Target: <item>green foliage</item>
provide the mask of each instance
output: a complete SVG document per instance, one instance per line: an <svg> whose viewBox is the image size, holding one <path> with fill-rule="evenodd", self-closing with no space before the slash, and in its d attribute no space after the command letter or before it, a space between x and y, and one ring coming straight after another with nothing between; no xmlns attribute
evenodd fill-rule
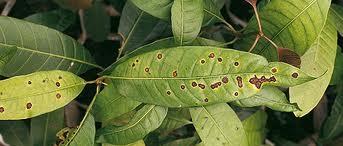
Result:
<svg viewBox="0 0 343 146"><path fill-rule="evenodd" d="M265 126L266 126L267 119L267 115L265 112L261 111L257 111L257 112L247 118L242 122L247 138L247 139L249 146L259 146L263 143L266 132Z"/></svg>

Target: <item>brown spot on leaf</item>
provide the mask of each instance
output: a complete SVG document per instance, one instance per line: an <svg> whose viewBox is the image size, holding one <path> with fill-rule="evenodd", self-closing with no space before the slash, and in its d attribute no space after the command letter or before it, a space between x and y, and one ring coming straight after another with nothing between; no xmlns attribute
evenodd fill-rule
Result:
<svg viewBox="0 0 343 146"><path fill-rule="evenodd" d="M237 92L235 92L234 95L237 96L240 94Z"/></svg>
<svg viewBox="0 0 343 146"><path fill-rule="evenodd" d="M237 81L238 87L242 88L243 86L242 77L238 76L236 78Z"/></svg>
<svg viewBox="0 0 343 146"><path fill-rule="evenodd" d="M3 92L0 92L0 95L3 95Z"/></svg>
<svg viewBox="0 0 343 146"><path fill-rule="evenodd" d="M217 59L220 64L223 60L221 57Z"/></svg>
<svg viewBox="0 0 343 146"><path fill-rule="evenodd" d="M204 64L206 62L203 58L200 62L202 63L200 64Z"/></svg>
<svg viewBox="0 0 343 146"><path fill-rule="evenodd" d="M60 87L60 82L56 82L56 86L59 87Z"/></svg>
<svg viewBox="0 0 343 146"><path fill-rule="evenodd" d="M173 71L172 75L173 77L177 77L177 71Z"/></svg>
<svg viewBox="0 0 343 146"><path fill-rule="evenodd" d="M204 101L207 102L208 102L208 98L205 98Z"/></svg>
<svg viewBox="0 0 343 146"><path fill-rule="evenodd" d="M162 59L163 56L160 52L157 56L157 59Z"/></svg>
<svg viewBox="0 0 343 146"><path fill-rule="evenodd" d="M4 107L0 107L0 113L3 113L5 111Z"/></svg>
<svg viewBox="0 0 343 146"><path fill-rule="evenodd" d="M135 65L135 63L132 63L132 67L136 66Z"/></svg>
<svg viewBox="0 0 343 146"><path fill-rule="evenodd" d="M56 96L57 99L60 99L61 98L61 94L59 93L57 93Z"/></svg>
<svg viewBox="0 0 343 146"><path fill-rule="evenodd" d="M198 84L198 85L201 89L205 89L206 86L203 84Z"/></svg>
<svg viewBox="0 0 343 146"><path fill-rule="evenodd" d="M196 82L192 82L192 87L196 87L197 85L197 83Z"/></svg>
<svg viewBox="0 0 343 146"><path fill-rule="evenodd" d="M139 61L137 58L136 62L138 63Z"/></svg>
<svg viewBox="0 0 343 146"><path fill-rule="evenodd" d="M32 107L32 103L27 103L26 106L27 109L31 109Z"/></svg>
<svg viewBox="0 0 343 146"><path fill-rule="evenodd" d="M180 87L183 91L185 89L185 85L182 84Z"/></svg>
<svg viewBox="0 0 343 146"><path fill-rule="evenodd" d="M263 83L266 82L276 82L276 78L273 76L268 79L264 76L263 76L260 78L259 78L255 75L254 77L249 79L249 81L250 83L255 85L256 88L260 89Z"/></svg>
<svg viewBox="0 0 343 146"><path fill-rule="evenodd" d="M292 75L293 78L298 78L298 73L294 72Z"/></svg>
<svg viewBox="0 0 343 146"><path fill-rule="evenodd" d="M239 62L234 62L235 67L236 66L239 66Z"/></svg>
<svg viewBox="0 0 343 146"><path fill-rule="evenodd" d="M211 89L214 89L219 87L223 84L221 82L218 82L211 84L210 88L211 86Z"/></svg>
<svg viewBox="0 0 343 146"><path fill-rule="evenodd" d="M171 93L172 92L168 90L166 93L168 94L166 95L170 95Z"/></svg>
<svg viewBox="0 0 343 146"><path fill-rule="evenodd" d="M213 59L215 56L216 55L212 52L213 53L210 53L208 57Z"/></svg>
<svg viewBox="0 0 343 146"><path fill-rule="evenodd" d="M277 68L272 68L271 72L272 70L272 73L276 73L277 72Z"/></svg>
<svg viewBox="0 0 343 146"><path fill-rule="evenodd" d="M228 76L227 78L226 76L222 78L222 82L226 84L227 82L228 84Z"/></svg>
<svg viewBox="0 0 343 146"><path fill-rule="evenodd" d="M28 84L32 84L32 82L30 81L28 81Z"/></svg>
<svg viewBox="0 0 343 146"><path fill-rule="evenodd" d="M58 79L62 79L62 76L59 76Z"/></svg>
<svg viewBox="0 0 343 146"><path fill-rule="evenodd" d="M150 69L147 67L143 70L148 73Z"/></svg>

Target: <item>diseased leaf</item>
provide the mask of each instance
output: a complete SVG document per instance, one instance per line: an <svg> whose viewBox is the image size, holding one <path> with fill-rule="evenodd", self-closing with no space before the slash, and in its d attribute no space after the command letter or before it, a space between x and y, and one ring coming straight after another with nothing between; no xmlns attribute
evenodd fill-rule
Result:
<svg viewBox="0 0 343 146"><path fill-rule="evenodd" d="M296 53L301 56L307 51L315 41L323 28L325 24L327 17L328 11L330 6L331 0L275 0L270 2L259 12L262 26L265 30L264 34L280 46L279 47L292 49ZM253 43L255 39L258 29L258 28L255 16L250 21L244 32L245 38L239 44L240 48L244 50L248 50ZM270 60L277 60L277 53L275 48L269 42L264 39L261 39L253 51L255 53L260 54L264 56Z"/></svg>
<svg viewBox="0 0 343 146"><path fill-rule="evenodd" d="M33 143L33 145L38 146L51 146L56 143L56 135L60 130L64 128L64 109L62 108L57 110L31 119L31 126L30 131Z"/></svg>
<svg viewBox="0 0 343 146"><path fill-rule="evenodd" d="M242 107L249 107L262 106L266 106L274 110L278 111L289 112L293 112L299 110L300 110L296 103L293 104L288 102L286 95L281 91L278 88L270 86L265 86L260 92L256 94L251 97L244 99L239 100L232 102L235 105Z"/></svg>
<svg viewBox="0 0 343 146"><path fill-rule="evenodd" d="M32 141L31 142L28 126L24 123L26 122L22 120L20 121L0 121L0 132L5 142L12 146L33 146Z"/></svg>
<svg viewBox="0 0 343 146"><path fill-rule="evenodd" d="M65 30L76 21L76 17L75 13L69 10L63 9L58 9L56 10L46 12L38 13L31 15L23 19L25 20L34 23L42 25L55 29L59 31L63 31Z"/></svg>
<svg viewBox="0 0 343 146"><path fill-rule="evenodd" d="M343 7L339 5L335 4L332 4L331 6L331 10L330 8L332 14L334 18L333 20L332 18L333 23L338 31L342 34L341 35L343 34Z"/></svg>
<svg viewBox="0 0 343 146"><path fill-rule="evenodd" d="M190 108L190 111L195 128L201 139L204 145L215 145L217 146L222 145L226 145L243 146L247 145L247 141L243 126L240 120L237 116L235 112L230 108L230 106L225 103L218 104L213 105Z"/></svg>
<svg viewBox="0 0 343 146"><path fill-rule="evenodd" d="M62 138L66 135L65 139L59 142L58 146L92 146L94 145L95 133L96 131L95 126L95 122L93 116L90 114L88 114L84 123L80 123L82 124L76 128L67 128L63 129L58 133L58 137Z"/></svg>
<svg viewBox="0 0 343 146"><path fill-rule="evenodd" d="M126 97L145 103L155 104L170 107L185 107L207 105L216 103L233 101L250 97L259 92L261 87L265 85L280 86L288 87L297 85L315 79L308 76L296 67L283 63L274 62L268 63L266 59L261 56L245 52L235 50L216 47L204 46L190 46L167 48L164 46L154 46L161 42L157 42L153 45L143 47L121 59L111 67L112 73L103 76L112 80L117 87L120 94Z"/></svg>
<svg viewBox="0 0 343 146"><path fill-rule="evenodd" d="M146 105L141 109L140 109L127 125L118 127L113 125L107 126L102 128L97 131L96 141L102 143L116 144L123 145L131 143L139 140L145 137L147 134L156 129L160 126L165 117L166 117L168 109L165 107L163 107L155 105Z"/></svg>
<svg viewBox="0 0 343 146"><path fill-rule="evenodd" d="M203 1L201 0L175 0L172 6L171 13L172 28L174 37L177 44L181 45L190 44L198 35L200 31L202 24L204 15L203 6Z"/></svg>
<svg viewBox="0 0 343 146"><path fill-rule="evenodd" d="M111 83L105 87L97 96L95 103L92 109L96 121L105 122L117 117L118 117L130 111L134 110L137 106L141 104L140 102L132 100L128 98L121 96L115 86Z"/></svg>
<svg viewBox="0 0 343 146"><path fill-rule="evenodd" d="M249 146L261 146L264 142L264 140L266 132L265 126L267 121L267 114L263 111L257 111L257 112L250 116L242 122L247 138Z"/></svg>
<svg viewBox="0 0 343 146"><path fill-rule="evenodd" d="M337 46L337 33L332 20L333 18L330 11L329 18L326 25L316 41L308 51L301 57L302 61L301 69L308 74L314 76L322 75L322 76L312 81L290 88L290 99L291 103L297 103L302 111L298 111L294 112L295 116L300 117L304 116L308 113L318 104L330 82L333 71L335 61Z"/></svg>
<svg viewBox="0 0 343 146"><path fill-rule="evenodd" d="M172 3L173 5L173 0L131 0L136 6L147 13L148 13L153 16L161 19L166 21L170 21L171 9Z"/></svg>
<svg viewBox="0 0 343 146"><path fill-rule="evenodd" d="M169 110L167 115L166 117L159 128L156 130L159 132L168 133L176 129L189 124L193 124L192 123L188 117L189 116L189 112L188 109L182 109L178 110ZM188 112L185 116L184 111L186 111Z"/></svg>
<svg viewBox="0 0 343 146"><path fill-rule="evenodd" d="M63 71L56 70L54 71L43 71L30 74L29 75L19 76L0 81L0 120L24 119L33 117L55 110L64 106L76 97L83 89L86 83L83 79L71 73Z"/></svg>
<svg viewBox="0 0 343 146"><path fill-rule="evenodd" d="M77 74L83 73L92 67L101 68L100 66L96 65L88 51L80 44L70 37L63 34L57 31L44 26L39 25L13 18L1 16L0 19L0 53L4 47L17 47L17 52L5 66L2 75L7 77L26 74L36 71L49 70L53 70L55 69L68 71Z"/></svg>

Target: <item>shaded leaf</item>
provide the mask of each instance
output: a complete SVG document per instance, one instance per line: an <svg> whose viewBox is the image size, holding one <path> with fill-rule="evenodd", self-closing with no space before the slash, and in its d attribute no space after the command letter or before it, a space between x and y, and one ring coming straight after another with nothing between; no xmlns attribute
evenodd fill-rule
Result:
<svg viewBox="0 0 343 146"><path fill-rule="evenodd" d="M287 112L291 112L295 111L300 110L296 103L293 104L288 102L286 95L281 91L278 88L270 86L265 86L260 92L256 94L251 97L244 99L239 100L232 102L234 104L241 107L249 107L262 106L266 106L274 110L279 111Z"/></svg>
<svg viewBox="0 0 343 146"><path fill-rule="evenodd" d="M31 119L31 126L30 131L33 143L33 145L46 146L51 146L56 143L56 135L60 130L64 128L64 109L62 108L57 110Z"/></svg>
<svg viewBox="0 0 343 146"><path fill-rule="evenodd" d="M279 47L291 49L299 55L302 56L307 50L314 43L324 26L327 18L328 11L330 6L331 0L301 0L303 1L295 0L275 0L270 2L259 12L262 25L265 30L264 34L280 46ZM248 50L253 43L255 39L258 29L257 22L254 16L250 21L244 32L245 38L239 43L240 49ZM270 60L277 60L277 53L275 48L267 40L261 39L255 48L253 52L260 54L264 56Z"/></svg>
<svg viewBox="0 0 343 146"><path fill-rule="evenodd" d="M103 76L112 80L117 87L120 94L126 97L145 103L155 104L170 107L184 107L205 105L222 102L227 102L250 97L259 92L261 87L265 85L280 86L288 87L297 85L315 79L308 76L296 67L283 63L273 62L269 63L261 56L245 52L235 50L216 47L204 46L190 46L167 48L164 46L154 46L162 42L157 42L153 45L143 47L121 59L110 67L113 73Z"/></svg>
<svg viewBox="0 0 343 146"><path fill-rule="evenodd" d="M201 139L204 145L234 145L236 146L247 145L247 141L243 126L240 120L237 116L235 112L230 108L230 106L225 103L221 103L219 104L215 104L213 105L190 108L190 111L195 128Z"/></svg>
<svg viewBox="0 0 343 146"><path fill-rule="evenodd" d="M173 0L131 0L136 6L147 13L148 13L153 16L161 19L166 21L170 21L171 9L172 3L173 5Z"/></svg>
<svg viewBox="0 0 343 146"><path fill-rule="evenodd" d="M219 0L217 2L214 0L203 0L204 5L203 3L204 14L203 23L202 21L203 26L208 25L212 23L216 20L220 20L225 21L223 17L220 12L220 9L223 7L224 3Z"/></svg>
<svg viewBox="0 0 343 146"><path fill-rule="evenodd" d="M190 44L198 35L200 31L202 24L204 15L203 6L203 1L201 0L175 0L172 6L171 13L172 28L174 37L177 43L177 44L181 45Z"/></svg>
<svg viewBox="0 0 343 146"><path fill-rule="evenodd" d="M134 110L137 106L141 104L140 102L132 100L122 96L116 92L118 92L118 91L115 86L111 83L107 86L98 94L92 110L94 116L96 121L105 122L112 119L120 116L130 111Z"/></svg>
<svg viewBox="0 0 343 146"><path fill-rule="evenodd" d="M200 139L196 136L192 137L180 139L175 140L162 145L163 146L194 146L199 140Z"/></svg>
<svg viewBox="0 0 343 146"><path fill-rule="evenodd" d="M335 4L332 4L331 7L331 9L330 9L334 18L333 20L332 18L333 23L338 31L342 34L341 35L343 34L343 7L339 5Z"/></svg>
<svg viewBox="0 0 343 146"><path fill-rule="evenodd" d="M20 119L24 119L33 117L55 110L64 106L76 97L83 89L86 83L83 79L73 74L68 72L55 70L56 71L43 71L30 74L29 75L19 76L0 81L0 120Z"/></svg>
<svg viewBox="0 0 343 146"><path fill-rule="evenodd" d="M56 10L46 12L38 13L31 15L23 19L25 20L34 23L42 25L55 29L59 31L63 31L65 30L76 21L76 17L75 13L69 10L63 9L58 9Z"/></svg>
<svg viewBox="0 0 343 146"><path fill-rule="evenodd" d="M102 146L145 146L145 144L143 140L140 140L126 145L115 145L104 143L106 144L102 144Z"/></svg>
<svg viewBox="0 0 343 146"><path fill-rule="evenodd" d="M13 18L1 16L0 19L0 52L3 48L10 47L17 47L17 51L10 61L5 65L3 75L8 77L11 76L31 73L35 71L48 70L52 70L56 69L60 70L64 70L78 74L83 73L92 67L101 68L101 67L95 64L89 52L80 44L70 37L63 34L57 31L44 26L39 25Z"/></svg>
<svg viewBox="0 0 343 146"><path fill-rule="evenodd" d="M190 124L192 124L189 117L187 116L189 116L189 112L188 109L182 109L178 110L169 110L167 115L166 117L159 128L156 130L159 132L168 133L183 126ZM188 113L186 114L184 114L184 111L187 111Z"/></svg>
<svg viewBox="0 0 343 146"><path fill-rule="evenodd" d="M267 114L263 111L257 111L257 112L250 116L242 122L247 138L249 146L261 146L264 142L266 132L265 128L267 120Z"/></svg>
<svg viewBox="0 0 343 146"><path fill-rule="evenodd" d="M343 65L342 67L343 61L343 54L341 50L342 50L339 46L337 51L335 63L333 74L330 82L330 85L336 85L342 82L343 80Z"/></svg>
<svg viewBox="0 0 343 146"><path fill-rule="evenodd" d="M3 74L4 70L3 69L6 65L12 58L16 53L17 49L16 47L3 47L2 49L1 47L0 56L0 74Z"/></svg>
<svg viewBox="0 0 343 146"><path fill-rule="evenodd" d="M333 18L330 11L329 18L325 27L321 33L316 41L308 51L301 57L302 61L301 69L308 74L314 76L322 75L322 76L312 81L290 88L290 99L291 103L297 103L302 111L297 111L293 113L298 117L302 117L308 113L318 104L330 82L333 71L335 61L337 46L337 33L332 20Z"/></svg>
<svg viewBox="0 0 343 146"><path fill-rule="evenodd" d="M140 109L127 125L118 127L113 125L107 126L102 128L97 131L97 142L103 143L116 144L122 145L131 143L139 140L143 138L149 133L159 127L167 114L168 109L164 107L153 105L146 105L141 109Z"/></svg>
<svg viewBox="0 0 343 146"><path fill-rule="evenodd" d="M91 7L92 3L93 0L55 0L53 1L60 5L61 7L73 10L83 9L87 9L87 8Z"/></svg>
<svg viewBox="0 0 343 146"><path fill-rule="evenodd" d="M0 121L0 132L5 142L12 146L33 146L31 141L28 126L24 123L26 122L22 120L20 121Z"/></svg>

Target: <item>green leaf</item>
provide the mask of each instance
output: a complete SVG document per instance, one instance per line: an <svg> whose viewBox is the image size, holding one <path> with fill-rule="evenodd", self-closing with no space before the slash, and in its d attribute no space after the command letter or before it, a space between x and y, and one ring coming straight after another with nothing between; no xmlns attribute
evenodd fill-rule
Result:
<svg viewBox="0 0 343 146"><path fill-rule="evenodd" d="M308 74L315 76L322 75L322 76L312 81L305 83L301 85L290 88L290 101L293 103L297 103L302 111L297 111L293 113L298 117L302 117L311 111L319 102L326 90L326 89L330 82L334 67L335 60L337 47L337 33L332 20L333 18L330 11L329 18L325 27L314 44L312 46L301 58L302 62L301 69ZM321 74L326 73L323 75Z"/></svg>
<svg viewBox="0 0 343 146"><path fill-rule="evenodd" d="M146 103L161 105L169 107L185 107L207 105L216 103L233 101L250 97L259 92L261 87L265 85L280 86L288 87L297 85L315 79L308 76L296 67L283 63L273 62L269 63L261 56L245 52L217 47L205 46L188 46L169 48L162 46L156 46L156 42L152 47L148 46L143 47L121 59L111 67L112 73L103 77L111 79L118 89L118 91L122 96Z"/></svg>
<svg viewBox="0 0 343 146"><path fill-rule="evenodd" d="M243 126L240 120L237 116L235 112L230 108L230 106L225 103L221 103L219 104L215 104L213 105L190 108L190 111L194 125L194 126L202 141L206 145L217 145L215 146L224 145L229 145L238 146L247 145L247 141Z"/></svg>
<svg viewBox="0 0 343 146"><path fill-rule="evenodd" d="M334 19L331 20L334 21L333 23L338 31L342 34L343 34L343 7L339 5L333 4L332 5L330 10L332 11L332 12Z"/></svg>
<svg viewBox="0 0 343 146"><path fill-rule="evenodd" d="M265 86L260 92L256 94L251 97L244 99L239 100L232 102L234 104L241 107L251 107L262 106L266 106L274 110L278 111L289 112L293 112L301 109L296 105L298 104L293 104L288 101L286 96L282 91L275 87L269 86Z"/></svg>
<svg viewBox="0 0 343 146"><path fill-rule="evenodd" d="M342 67L343 61L343 54L341 50L342 50L338 45L338 48L336 56L335 64L333 73L330 83L330 85L336 85L342 82L343 80L343 65Z"/></svg>
<svg viewBox="0 0 343 146"><path fill-rule="evenodd" d="M117 117L118 117L130 111L134 110L137 106L141 104L140 102L132 100L122 96L118 93L118 91L115 86L111 83L110 84L106 86L100 94L98 94L93 108L93 112L92 112L94 116L96 121L105 122Z"/></svg>
<svg viewBox="0 0 343 146"><path fill-rule="evenodd" d="M78 125L78 128L66 128L61 130L58 134L59 137L64 137L62 136L67 135L67 137L65 137L65 140L60 142L59 146L92 146L94 145L95 133L96 131L95 126L95 122L93 116L90 114L88 114L84 123L81 123L79 127Z"/></svg>
<svg viewBox="0 0 343 146"><path fill-rule="evenodd" d="M56 71L43 71L34 73L27 75L19 76L0 81L0 120L23 119L34 117L51 111L55 110L64 106L76 97L83 89L86 83L83 79L73 74L68 72L55 70Z"/></svg>
<svg viewBox="0 0 343 146"><path fill-rule="evenodd" d="M33 146L31 141L28 126L24 123L26 122L22 120L20 121L0 121L0 132L5 142L11 145L16 146Z"/></svg>
<svg viewBox="0 0 343 146"><path fill-rule="evenodd" d="M200 31L202 24L204 15L203 6L203 1L201 0L175 0L172 6L171 13L172 28L174 37L176 41L179 45L190 44L198 35Z"/></svg>
<svg viewBox="0 0 343 146"><path fill-rule="evenodd" d="M214 20L218 20L225 21L223 17L220 12L220 7L221 9L224 4L225 3L218 3L221 1L219 0L216 5L215 0L203 0L203 6L204 14L203 23L202 21L203 26L209 25L210 24L214 22Z"/></svg>
<svg viewBox="0 0 343 146"><path fill-rule="evenodd" d="M180 139L175 140L162 145L163 146L194 146L199 140L200 139L196 136L192 137Z"/></svg>
<svg viewBox="0 0 343 146"><path fill-rule="evenodd" d="M145 137L147 134L156 129L160 126L165 117L166 117L168 109L165 107L163 107L155 105L146 105L141 109L140 109L127 125L118 127L113 125L107 126L102 128L97 131L97 142L103 143L116 144L122 145L131 143L139 140Z"/></svg>
<svg viewBox="0 0 343 146"><path fill-rule="evenodd" d="M183 126L190 124L192 124L189 117L189 112L188 109L180 109L178 110L169 110L167 115L166 117L159 128L157 130L158 132L163 133L168 133ZM187 111L188 113L186 114L185 115L184 111Z"/></svg>
<svg viewBox="0 0 343 146"><path fill-rule="evenodd" d="M115 145L105 143L101 145L103 146L145 146L145 144L143 140L140 140L126 145Z"/></svg>
<svg viewBox="0 0 343 146"><path fill-rule="evenodd" d="M161 19L166 21L170 21L171 9L171 5L172 7L173 0L131 0L136 6L147 13L148 13L153 16Z"/></svg>
<svg viewBox="0 0 343 146"><path fill-rule="evenodd" d="M31 119L31 126L30 131L33 143L33 145L46 146L51 146L55 144L57 139L56 138L56 133L58 133L64 126L64 109L62 108L57 110Z"/></svg>
<svg viewBox="0 0 343 146"><path fill-rule="evenodd" d="M124 54L125 54L132 51L136 48L142 45L148 41L160 36L167 30L165 30L168 26L167 22L159 21L159 19L148 14L136 7L131 1L127 1L124 8L121 16L119 25L118 32L124 36L124 42L121 49Z"/></svg>
<svg viewBox="0 0 343 146"><path fill-rule="evenodd" d="M300 56L304 54L311 46L314 43L324 26L327 18L328 11L330 6L331 0L273 0L259 12L262 25L264 29L264 34L276 43L277 43L279 47L288 48L296 52ZM258 29L257 23L255 17L253 17L246 28L244 32L245 38L239 43L240 48L243 49L248 50L253 43L255 39ZM264 56L270 60L277 60L276 49L268 42L264 39L261 39L257 45L253 52L260 54Z"/></svg>
<svg viewBox="0 0 343 146"><path fill-rule="evenodd" d="M263 111L257 111L257 112L250 116L242 122L247 138L249 146L261 146L264 142L264 140L266 132L265 128L267 120L267 114Z"/></svg>
<svg viewBox="0 0 343 146"><path fill-rule="evenodd" d="M80 74L86 71L92 67L101 68L101 67L95 64L88 51L80 44L70 37L50 28L13 18L1 16L0 19L0 51L7 47L17 47L17 52L7 64L4 68L3 76L11 76L31 73L35 71L48 70L54 70L54 69L70 71L76 74Z"/></svg>
<svg viewBox="0 0 343 146"><path fill-rule="evenodd" d="M56 10L49 11L47 12L37 13L24 18L24 20L34 23L42 25L55 29L59 31L63 31L65 30L76 21L76 17L75 13L69 10L63 9L58 9Z"/></svg>
<svg viewBox="0 0 343 146"><path fill-rule="evenodd" d="M100 42L106 40L111 30L110 21L110 17L106 12L104 4L100 1L95 1L92 6L91 8L85 10L84 13L84 17L85 27L87 31L87 33L91 39L97 42Z"/></svg>
<svg viewBox="0 0 343 146"><path fill-rule="evenodd" d="M0 56L0 74L3 74L4 70L4 68L6 65L12 58L16 53L17 49L16 47L3 47L2 49L1 47Z"/></svg>

